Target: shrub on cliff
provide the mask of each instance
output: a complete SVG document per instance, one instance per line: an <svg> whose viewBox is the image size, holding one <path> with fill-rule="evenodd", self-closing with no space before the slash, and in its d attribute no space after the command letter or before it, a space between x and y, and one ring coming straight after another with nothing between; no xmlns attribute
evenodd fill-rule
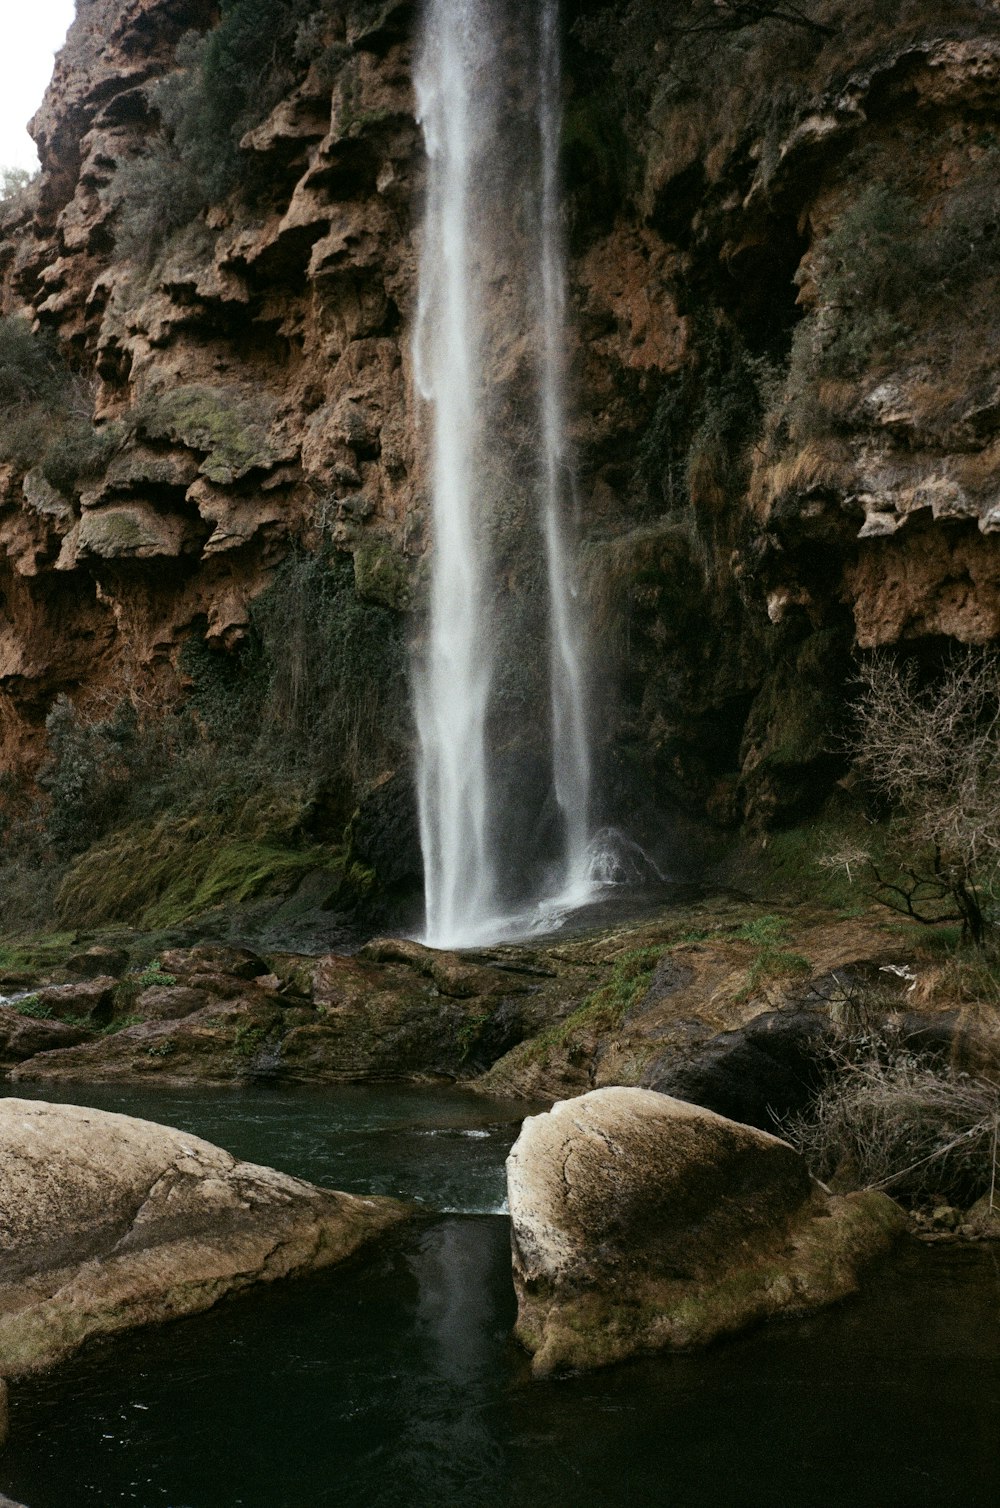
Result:
<svg viewBox="0 0 1000 1508"><path fill-rule="evenodd" d="M217 655L192 642L184 659L193 683L192 704L215 739L244 746L244 757L277 774L320 777L341 783L350 801L384 765L402 734L408 706L401 620L396 612L357 596L351 561L339 555L329 559L298 549L281 565L271 586L252 603L250 639L235 658Z"/></svg>
<svg viewBox="0 0 1000 1508"><path fill-rule="evenodd" d="M52 336L46 331L33 329L28 319L19 315L0 317L0 405L5 413L0 439L0 458L25 470L37 464L53 486L68 494L80 478L96 474L103 467L119 439L115 428L95 429L92 420L92 401L89 385L66 365Z"/></svg>
<svg viewBox="0 0 1000 1508"><path fill-rule="evenodd" d="M988 142L971 153L962 178L929 197L920 197L901 183L880 180L865 187L813 250L810 275L816 282L817 307L795 328L788 385L793 426L802 435L828 430L833 415L816 390L826 381L855 381L865 370L888 366L917 343L920 357L926 361L936 340L944 357L955 344L970 309L978 323L982 315L979 301L969 295L978 284L990 288L1000 274L1000 148Z"/></svg>
<svg viewBox="0 0 1000 1508"><path fill-rule="evenodd" d="M324 31L308 24L317 11L329 9L311 0L222 0L218 25L206 34L188 32L177 45L175 69L151 87L151 97L162 126L144 155L119 165L110 190L118 205L117 249L140 260L149 260L172 232L238 187L254 188L253 155L239 150L243 134L263 120L308 63L312 49L322 48Z"/></svg>
<svg viewBox="0 0 1000 1508"><path fill-rule="evenodd" d="M50 335L34 331L28 318L20 316L0 317L0 402L6 410L23 408L39 402L55 403L62 394L68 375Z"/></svg>
<svg viewBox="0 0 1000 1508"><path fill-rule="evenodd" d="M31 174L26 170L20 168L8 166L0 166L0 203L16 198L27 188L31 181Z"/></svg>
<svg viewBox="0 0 1000 1508"><path fill-rule="evenodd" d="M994 649L956 651L938 678L921 687L913 664L903 666L885 654L874 656L861 672L852 747L857 766L876 794L891 805L894 862L883 863L861 844L830 856L829 862L857 875L879 901L920 921L932 923L960 921L964 935L979 945L986 939L989 906L1000 882L1000 659Z"/></svg>

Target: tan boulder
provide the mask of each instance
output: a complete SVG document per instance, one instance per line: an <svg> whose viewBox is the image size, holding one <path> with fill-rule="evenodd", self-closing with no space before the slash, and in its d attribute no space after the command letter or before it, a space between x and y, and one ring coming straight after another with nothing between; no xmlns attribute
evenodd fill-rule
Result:
<svg viewBox="0 0 1000 1508"><path fill-rule="evenodd" d="M507 1163L519 1339L532 1354L535 1374L605 1365L639 1352L693 1346L780 1313L799 1313L854 1292L862 1263L887 1249L906 1223L901 1211L882 1193L832 1197L812 1179L802 1159L788 1144L769 1134L653 1091L616 1087L593 1091L526 1120Z"/></svg>
<svg viewBox="0 0 1000 1508"><path fill-rule="evenodd" d="M66 1357L92 1337L205 1310L231 1291L333 1265L409 1213L407 1205L385 1198L362 1198L326 1190L273 1170L241 1161L195 1136L138 1119L75 1106L3 1098L0 1113L0 1377L39 1372Z"/></svg>

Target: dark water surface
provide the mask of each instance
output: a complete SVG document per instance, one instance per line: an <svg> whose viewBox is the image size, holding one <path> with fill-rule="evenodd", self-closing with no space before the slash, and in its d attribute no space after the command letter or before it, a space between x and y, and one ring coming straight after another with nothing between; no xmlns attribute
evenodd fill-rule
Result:
<svg viewBox="0 0 1000 1508"><path fill-rule="evenodd" d="M445 1089L343 1088L321 1090L143 1091L75 1087L57 1097L177 1124L247 1157L352 1191L408 1194L447 1214L398 1232L381 1247L328 1274L240 1297L215 1312L97 1345L46 1379L14 1386L11 1444L0 1460L0 1489L32 1508L160 1508L310 1508L314 1505L432 1508L601 1508L605 1505L662 1505L680 1508L993 1508L1000 1495L1000 1250L908 1245L871 1280L863 1297L803 1321L773 1325L695 1354L646 1360L585 1378L534 1384L508 1334L514 1317L507 1220L494 1213L503 1200L503 1160L523 1109Z"/></svg>

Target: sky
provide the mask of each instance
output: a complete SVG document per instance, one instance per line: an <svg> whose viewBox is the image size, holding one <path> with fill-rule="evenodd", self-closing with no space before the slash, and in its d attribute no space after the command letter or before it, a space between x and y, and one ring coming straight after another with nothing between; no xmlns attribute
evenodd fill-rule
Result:
<svg viewBox="0 0 1000 1508"><path fill-rule="evenodd" d="M24 127L40 103L52 73L54 53L59 49L74 15L74 0L4 0L0 0L0 166L24 168L34 172L38 165L34 146Z"/></svg>

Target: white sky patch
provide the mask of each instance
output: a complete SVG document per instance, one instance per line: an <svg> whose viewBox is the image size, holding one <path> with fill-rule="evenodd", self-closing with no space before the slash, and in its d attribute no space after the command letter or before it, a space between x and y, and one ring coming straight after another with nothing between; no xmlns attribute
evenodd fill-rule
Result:
<svg viewBox="0 0 1000 1508"><path fill-rule="evenodd" d="M38 165L34 146L25 128L27 122L37 110L52 74L55 53L61 46L75 12L74 0L0 0L0 166L19 167L34 171Z"/></svg>

